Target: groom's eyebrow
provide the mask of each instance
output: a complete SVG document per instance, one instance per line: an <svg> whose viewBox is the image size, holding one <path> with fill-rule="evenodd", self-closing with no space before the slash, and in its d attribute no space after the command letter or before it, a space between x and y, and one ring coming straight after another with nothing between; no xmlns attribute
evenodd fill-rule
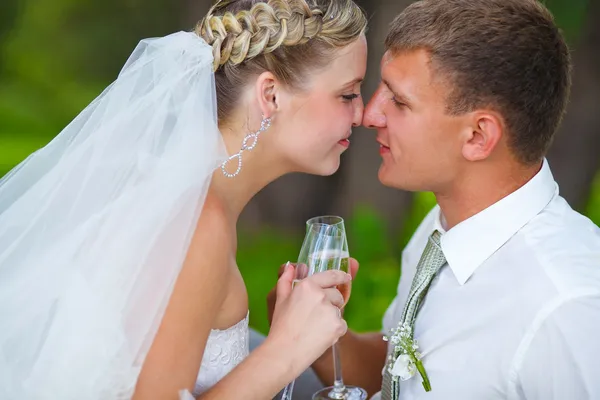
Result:
<svg viewBox="0 0 600 400"><path fill-rule="evenodd" d="M382 82L387 88L393 94L396 99L397 100L403 103L409 104L413 103L411 99L405 95L400 94L397 90L395 90L391 84L386 80L382 78Z"/></svg>

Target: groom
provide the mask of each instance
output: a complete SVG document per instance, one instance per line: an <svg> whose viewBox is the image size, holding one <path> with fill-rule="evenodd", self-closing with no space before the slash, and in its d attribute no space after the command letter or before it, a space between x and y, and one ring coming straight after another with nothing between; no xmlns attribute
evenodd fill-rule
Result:
<svg viewBox="0 0 600 400"><path fill-rule="evenodd" d="M536 0L421 0L408 7L392 22L381 64L381 83L365 110L363 125L376 130L382 161L378 176L382 184L404 190L434 192L438 204L421 223L402 255L402 276L396 296L383 318L383 333L360 334L349 331L339 342L345 381L365 388L378 399L600 399L600 261L600 230L561 199L545 155L565 111L570 85L570 58L568 49L549 12ZM311 368L324 384L332 384L332 355L326 352Z"/></svg>

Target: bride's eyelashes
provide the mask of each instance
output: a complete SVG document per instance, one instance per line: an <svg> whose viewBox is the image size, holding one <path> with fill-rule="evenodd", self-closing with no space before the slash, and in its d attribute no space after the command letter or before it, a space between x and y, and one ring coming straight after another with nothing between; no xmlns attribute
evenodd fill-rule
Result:
<svg viewBox="0 0 600 400"><path fill-rule="evenodd" d="M342 95L342 98L346 101L351 101L359 97L359 94L351 94L349 95Z"/></svg>

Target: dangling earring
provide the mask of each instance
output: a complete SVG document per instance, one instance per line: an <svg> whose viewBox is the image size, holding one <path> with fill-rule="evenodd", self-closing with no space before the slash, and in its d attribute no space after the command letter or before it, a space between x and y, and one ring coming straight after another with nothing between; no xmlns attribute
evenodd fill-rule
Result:
<svg viewBox="0 0 600 400"><path fill-rule="evenodd" d="M253 133L246 135L243 140L241 148L239 152L231 156L225 161L222 163L221 168L222 172L226 177L231 178L235 177L240 173L242 166L242 153L245 151L251 151L256 147L258 140L260 134L270 128L271 122L271 118L265 118L264 115L262 117L261 126L259 130ZM238 157L238 165L236 170L233 174L226 171L226 167L229 162ZM251 139L253 140L249 146L248 143Z"/></svg>

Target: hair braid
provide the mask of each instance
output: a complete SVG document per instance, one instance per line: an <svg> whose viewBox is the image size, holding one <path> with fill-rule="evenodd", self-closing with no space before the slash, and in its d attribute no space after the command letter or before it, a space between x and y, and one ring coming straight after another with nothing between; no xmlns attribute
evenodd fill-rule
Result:
<svg viewBox="0 0 600 400"><path fill-rule="evenodd" d="M317 7L311 8L305 0L270 0L266 2L260 2L253 5L250 10L241 10L234 14L228 11L221 15L215 15L216 8L222 8L231 2L220 2L215 5L197 27L196 31L213 49L214 64L212 69L216 70L222 65L229 64L236 65L262 54L267 54L273 52L281 46L293 46L305 43L319 34L323 26L323 11Z"/></svg>

